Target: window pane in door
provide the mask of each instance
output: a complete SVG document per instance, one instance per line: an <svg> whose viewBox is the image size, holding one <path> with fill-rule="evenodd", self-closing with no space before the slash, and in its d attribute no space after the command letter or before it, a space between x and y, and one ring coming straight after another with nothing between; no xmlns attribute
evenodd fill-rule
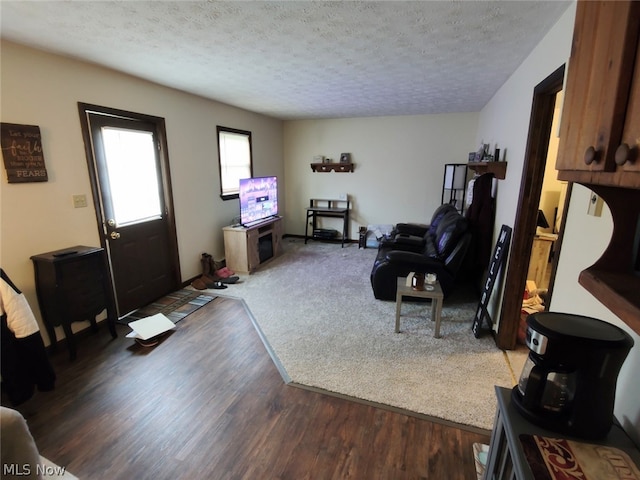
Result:
<svg viewBox="0 0 640 480"><path fill-rule="evenodd" d="M109 127L103 127L102 131L111 197L115 220L117 226L145 221L160 217L162 213L160 193L156 165L155 145L152 132Z"/></svg>

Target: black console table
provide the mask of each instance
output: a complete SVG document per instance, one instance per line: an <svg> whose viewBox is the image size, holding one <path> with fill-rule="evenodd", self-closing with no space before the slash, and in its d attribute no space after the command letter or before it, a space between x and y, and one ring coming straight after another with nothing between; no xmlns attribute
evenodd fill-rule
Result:
<svg viewBox="0 0 640 480"><path fill-rule="evenodd" d="M76 359L76 347L71 326L72 322L89 320L93 329L97 329L96 316L106 309L108 326L113 339L117 336L115 328L116 312L107 274L106 256L103 248L80 246L68 248L36 255L31 257L34 265L37 296L41 313L51 344L51 348L55 349L57 341L54 327L62 325L71 360Z"/></svg>
<svg viewBox="0 0 640 480"><path fill-rule="evenodd" d="M314 235L314 233L317 228L317 217L326 217L343 218L343 223L342 238L341 242L343 247L348 238L349 212L351 202L347 199L343 200L327 199L310 199L310 203L306 211L305 240L306 245L308 238L321 238ZM311 220L312 236L309 235L310 218Z"/></svg>
<svg viewBox="0 0 640 480"><path fill-rule="evenodd" d="M511 402L511 390L496 386L497 404L497 410L494 428L492 434L484 480L536 480L544 475L535 475L529 462L522 441L533 435L554 439L565 439L583 443L600 445L604 447L613 447L622 451L640 468L640 452L618 424L614 424L607 437L599 441L585 440L565 437L561 434L538 427L532 424L519 414ZM586 480L598 480L589 476Z"/></svg>

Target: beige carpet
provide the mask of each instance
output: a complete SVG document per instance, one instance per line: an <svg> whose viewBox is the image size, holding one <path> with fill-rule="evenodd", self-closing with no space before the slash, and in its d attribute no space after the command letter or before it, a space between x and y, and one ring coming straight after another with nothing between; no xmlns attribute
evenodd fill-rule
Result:
<svg viewBox="0 0 640 480"><path fill-rule="evenodd" d="M457 423L485 429L492 429L495 410L494 385L512 387L515 376L505 353L498 349L490 335L476 340L471 331L471 322L477 303L468 295L454 295L445 301L442 313L441 338L434 339L429 304L403 304L400 334L394 333L395 303L374 299L369 278L376 251L372 249L359 249L355 243L341 248L339 244L311 242L306 246L300 239L284 239L285 253L265 265L253 275L241 277L241 281L215 293L244 299L274 353L292 382L395 407Z"/></svg>

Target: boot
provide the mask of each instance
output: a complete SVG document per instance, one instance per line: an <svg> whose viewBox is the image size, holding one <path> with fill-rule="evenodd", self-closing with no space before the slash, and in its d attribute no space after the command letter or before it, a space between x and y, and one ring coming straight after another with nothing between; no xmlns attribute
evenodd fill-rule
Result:
<svg viewBox="0 0 640 480"><path fill-rule="evenodd" d="M207 253L202 253L201 257L202 271L202 275L205 276L209 276L212 272L211 266L213 260L211 255Z"/></svg>
<svg viewBox="0 0 640 480"><path fill-rule="evenodd" d="M221 284L231 284L236 283L240 278L236 276L230 276L226 278L223 278L216 274L215 267L215 262L213 258L210 254L202 253L201 261L203 268L203 273L200 278L206 286L208 288L216 288L214 289L226 288L226 285Z"/></svg>
<svg viewBox="0 0 640 480"><path fill-rule="evenodd" d="M219 262L215 261L213 257L210 257L210 271L213 272L217 271L218 270L222 267L222 262Z"/></svg>
<svg viewBox="0 0 640 480"><path fill-rule="evenodd" d="M210 254L206 253L202 253L201 258L202 269L202 273L200 277L194 280L191 285L195 288L199 290L210 289L217 289L226 288L226 285L222 285L217 279L212 276L211 266L212 258Z"/></svg>

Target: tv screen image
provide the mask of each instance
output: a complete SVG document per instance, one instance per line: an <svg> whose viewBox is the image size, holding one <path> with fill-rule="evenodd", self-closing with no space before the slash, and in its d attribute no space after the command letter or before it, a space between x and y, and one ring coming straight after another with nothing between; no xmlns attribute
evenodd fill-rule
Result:
<svg viewBox="0 0 640 480"><path fill-rule="evenodd" d="M267 177L258 177L241 179L239 185L240 215L240 223L243 225L250 225L274 216L278 215L278 200L277 177L273 176Z"/></svg>

